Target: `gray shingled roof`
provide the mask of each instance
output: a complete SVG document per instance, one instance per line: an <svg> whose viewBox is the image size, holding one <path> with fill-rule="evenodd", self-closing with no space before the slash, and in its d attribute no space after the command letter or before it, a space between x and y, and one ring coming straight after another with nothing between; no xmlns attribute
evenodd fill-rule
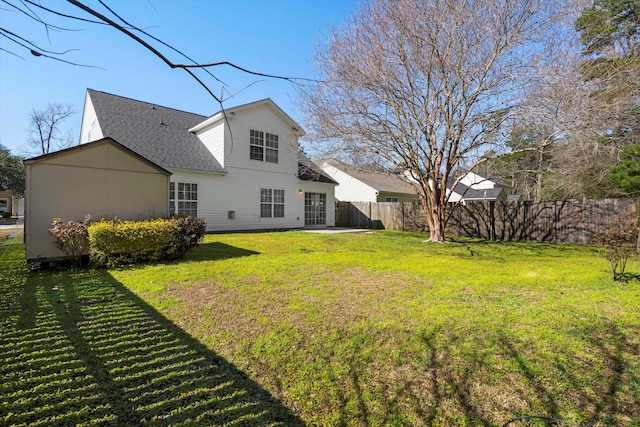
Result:
<svg viewBox="0 0 640 427"><path fill-rule="evenodd" d="M87 91L94 107L104 136L112 138L131 150L165 168L175 168L197 170L211 172L225 172L220 164L194 133L190 133L188 129L205 120L206 116L186 112L99 91L88 89Z"/></svg>
<svg viewBox="0 0 640 427"><path fill-rule="evenodd" d="M317 163L321 165L325 163L335 167L340 170L361 181L380 192L387 192L407 194L416 194L415 190L411 185L404 181L398 175L378 172L372 172L357 168L335 159L322 160Z"/></svg>
<svg viewBox="0 0 640 427"><path fill-rule="evenodd" d="M498 200L502 200L506 199L506 194L502 188L498 187L499 188L487 189L472 189L468 188L465 192L461 193L463 200L470 201Z"/></svg>

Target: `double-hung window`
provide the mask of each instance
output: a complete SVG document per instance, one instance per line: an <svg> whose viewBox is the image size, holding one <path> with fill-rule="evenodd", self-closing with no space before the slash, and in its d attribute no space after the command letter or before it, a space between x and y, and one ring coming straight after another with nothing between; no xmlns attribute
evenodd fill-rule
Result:
<svg viewBox="0 0 640 427"><path fill-rule="evenodd" d="M262 188L260 192L260 216L263 218L284 218L284 205L285 201L284 196L284 190L280 189L270 189Z"/></svg>
<svg viewBox="0 0 640 427"><path fill-rule="evenodd" d="M250 130L250 159L255 160L264 161L272 163L278 163L278 135L267 133L262 131Z"/></svg>
<svg viewBox="0 0 640 427"><path fill-rule="evenodd" d="M250 130L250 159L255 160L264 161L264 132L254 130Z"/></svg>
<svg viewBox="0 0 640 427"><path fill-rule="evenodd" d="M198 188L196 183L170 182L170 214L188 215L196 217L197 213Z"/></svg>
<svg viewBox="0 0 640 427"><path fill-rule="evenodd" d="M265 136L265 161L273 163L278 163L278 135L266 133Z"/></svg>

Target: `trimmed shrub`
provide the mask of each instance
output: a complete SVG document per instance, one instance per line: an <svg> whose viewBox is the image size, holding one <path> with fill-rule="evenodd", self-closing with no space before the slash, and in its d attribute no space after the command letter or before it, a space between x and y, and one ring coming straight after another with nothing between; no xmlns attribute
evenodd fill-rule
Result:
<svg viewBox="0 0 640 427"><path fill-rule="evenodd" d="M50 235L54 237L56 246L66 254L74 265L79 266L82 264L82 258L87 255L89 243L87 229L92 216L86 215L83 221L69 221L65 223L59 218L55 218L52 223L52 228L47 230Z"/></svg>
<svg viewBox="0 0 640 427"><path fill-rule="evenodd" d="M146 262L153 262L165 259L173 258L177 250L174 244L176 235L178 231L178 226L174 220L166 219L154 219L143 221L122 221L117 219L111 220L104 220L91 224L88 229L89 237L89 249L91 260L98 265L112 267L127 264Z"/></svg>

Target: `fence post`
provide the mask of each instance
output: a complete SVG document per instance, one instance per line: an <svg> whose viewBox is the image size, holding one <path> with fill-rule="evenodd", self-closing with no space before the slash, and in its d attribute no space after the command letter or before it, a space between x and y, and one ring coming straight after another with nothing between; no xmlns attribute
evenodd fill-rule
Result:
<svg viewBox="0 0 640 427"><path fill-rule="evenodd" d="M490 234L490 238L493 242L494 241L496 240L495 221L495 201L489 201L490 215L490 223L491 227Z"/></svg>

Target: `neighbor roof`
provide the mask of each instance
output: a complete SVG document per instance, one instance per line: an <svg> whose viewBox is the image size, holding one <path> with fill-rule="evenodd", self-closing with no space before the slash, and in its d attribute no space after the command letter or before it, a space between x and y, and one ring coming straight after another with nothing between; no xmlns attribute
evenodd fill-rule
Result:
<svg viewBox="0 0 640 427"><path fill-rule="evenodd" d="M508 184L503 181L496 178L491 178L475 173L485 181L490 181L497 187L501 187L506 189L510 189L514 187Z"/></svg>
<svg viewBox="0 0 640 427"><path fill-rule="evenodd" d="M463 200L468 201L483 201L488 200L488 201L506 199L506 194L502 188L500 187L489 189L472 189L465 186L466 188L461 194ZM456 192L458 192L459 187L456 187Z"/></svg>
<svg viewBox="0 0 640 427"><path fill-rule="evenodd" d="M380 192L398 193L407 194L416 194L415 189L396 174L367 171L345 163L335 159L328 159L317 162L321 165L325 163L330 165L342 171L366 184Z"/></svg>

